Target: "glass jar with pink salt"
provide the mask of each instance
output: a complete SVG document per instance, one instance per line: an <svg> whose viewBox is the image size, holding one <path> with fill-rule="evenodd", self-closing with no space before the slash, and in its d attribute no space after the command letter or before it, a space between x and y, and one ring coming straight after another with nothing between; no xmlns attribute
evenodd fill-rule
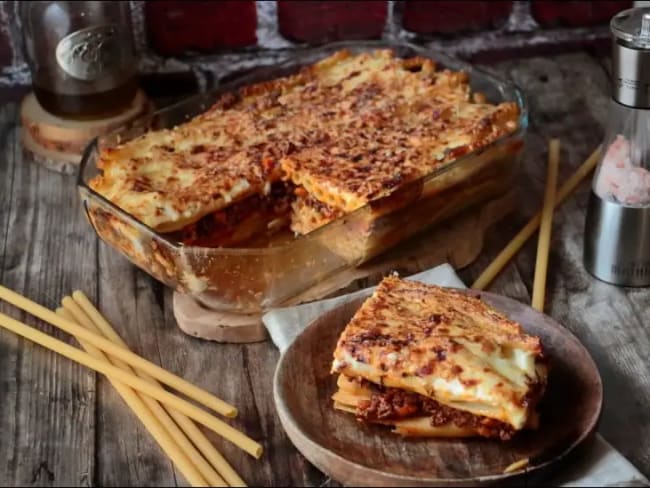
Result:
<svg viewBox="0 0 650 488"><path fill-rule="evenodd" d="M650 171L639 161L633 160L636 149L632 147L632 143L622 135L617 135L612 143L606 149L596 176L594 190L598 196L624 205L637 206L650 204Z"/></svg>
<svg viewBox="0 0 650 488"><path fill-rule="evenodd" d="M608 132L603 143L603 152L594 179L594 191L600 198L627 206L643 206L650 205L650 110L633 108L622 105L616 101L612 100Z"/></svg>

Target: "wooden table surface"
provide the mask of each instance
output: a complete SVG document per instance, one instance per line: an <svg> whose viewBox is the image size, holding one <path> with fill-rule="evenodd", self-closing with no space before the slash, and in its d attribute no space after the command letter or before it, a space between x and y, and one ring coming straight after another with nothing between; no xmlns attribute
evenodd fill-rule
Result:
<svg viewBox="0 0 650 488"><path fill-rule="evenodd" d="M219 345L187 337L176 327L171 309L171 292L98 240L82 215L73 177L60 176L22 159L18 137L16 104L0 108L0 273L1 283L51 308L74 289L83 289L118 329L131 347L138 353L237 405L241 414L232 424L264 443L265 455L257 461L215 436L209 436L250 485L335 485L296 452L284 433L273 407L271 385L278 352L270 342L247 345ZM111 486L140 485L187 485L106 380L72 362L0 330L0 485L88 485ZM583 225L589 184L584 184L555 217L549 272L546 311L576 334L591 352L604 380L605 402L599 430L604 437L650 477L650 289L618 289L590 278L582 264ZM583 52L552 57L503 62L490 68L512 78L527 92L532 111L524 174L520 180L522 201L515 214L489 234L484 251L476 263L459 273L469 284L541 204L548 138L559 137L562 142L560 182L591 153L601 139L609 102L607 72L602 63ZM490 290L529 302L536 248L533 238L493 285ZM1 302L0 310L39 328L49 327ZM71 340L55 330L55 336Z"/></svg>

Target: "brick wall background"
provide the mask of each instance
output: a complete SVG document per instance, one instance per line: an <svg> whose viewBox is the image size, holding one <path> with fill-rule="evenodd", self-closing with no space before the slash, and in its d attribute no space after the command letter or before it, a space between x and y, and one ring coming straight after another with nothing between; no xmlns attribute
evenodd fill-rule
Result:
<svg viewBox="0 0 650 488"><path fill-rule="evenodd" d="M130 1L134 24L134 39L140 55L140 69L144 86L154 91L170 85L178 92L205 89L222 79L257 65L274 63L291 55L292 50L305 46L340 40L371 39L403 40L445 49L463 58L488 62L496 59L586 48L608 53L610 40L608 22L614 14L633 5L633 1L504 1L380 1L376 0L334 1L165 1ZM31 79L21 51L21 30L16 1L0 1L0 86L28 86ZM161 77L174 83L160 83Z"/></svg>

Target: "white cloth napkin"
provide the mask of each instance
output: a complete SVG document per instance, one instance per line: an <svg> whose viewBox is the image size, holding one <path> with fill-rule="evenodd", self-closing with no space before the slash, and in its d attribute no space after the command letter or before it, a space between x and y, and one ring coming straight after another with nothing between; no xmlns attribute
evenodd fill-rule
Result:
<svg viewBox="0 0 650 488"><path fill-rule="evenodd" d="M648 480L625 458L599 435L597 434L589 446L582 450L581 455L549 482L553 486L579 487L588 486L650 486ZM283 352L306 326L323 313L341 304L361 296L369 296L375 287L371 287L363 290L333 298L286 308L272 310L265 314L262 319L275 345ZM426 283L449 287L464 288L466 287L449 264L443 264L432 269L410 276L409 279L414 279Z"/></svg>

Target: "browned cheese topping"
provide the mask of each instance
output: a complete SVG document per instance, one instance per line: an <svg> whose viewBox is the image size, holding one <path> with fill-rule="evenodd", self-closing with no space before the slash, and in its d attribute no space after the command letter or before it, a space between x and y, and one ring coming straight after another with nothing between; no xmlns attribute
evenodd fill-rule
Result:
<svg viewBox="0 0 650 488"><path fill-rule="evenodd" d="M383 196L468 152L480 148L517 129L519 110L515 103L490 104L471 94L467 74L437 68L431 60L395 58L389 50L356 55L343 50L291 76L252 86L224 96L211 108L188 122L168 130L152 131L114 148L103 150L99 158L100 175L91 182L92 188L148 226L160 232L177 232L209 215L251 197L268 195L271 184L282 179L287 181L300 192L290 213L294 232L306 233L345 213ZM263 197L249 201L264 203Z"/></svg>

